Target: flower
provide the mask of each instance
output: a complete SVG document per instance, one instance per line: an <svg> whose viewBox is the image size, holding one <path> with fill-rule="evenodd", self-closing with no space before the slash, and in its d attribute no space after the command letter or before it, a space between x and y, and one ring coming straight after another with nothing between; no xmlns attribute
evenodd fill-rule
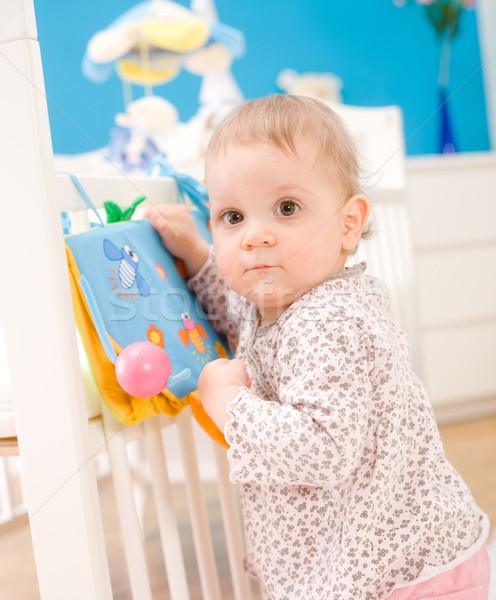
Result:
<svg viewBox="0 0 496 600"><path fill-rule="evenodd" d="M475 0L415 0L415 4L423 5L427 18L434 28L437 34L442 37L453 38L456 36L459 30L459 21L464 10L468 10L474 8ZM394 4L399 7L403 7L407 4L412 4L414 0L393 0Z"/></svg>
<svg viewBox="0 0 496 600"><path fill-rule="evenodd" d="M165 348L165 341L163 332L154 325L152 323L146 333L147 338L153 343L157 345L163 349Z"/></svg>

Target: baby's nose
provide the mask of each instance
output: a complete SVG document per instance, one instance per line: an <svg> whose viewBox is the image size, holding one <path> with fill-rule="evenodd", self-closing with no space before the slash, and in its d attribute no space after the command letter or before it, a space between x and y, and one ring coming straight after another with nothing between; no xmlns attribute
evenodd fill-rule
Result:
<svg viewBox="0 0 496 600"><path fill-rule="evenodd" d="M242 246L243 244L243 249L248 249L267 246L268 247L274 245L275 241L274 235L266 228L254 227L247 231L243 239Z"/></svg>

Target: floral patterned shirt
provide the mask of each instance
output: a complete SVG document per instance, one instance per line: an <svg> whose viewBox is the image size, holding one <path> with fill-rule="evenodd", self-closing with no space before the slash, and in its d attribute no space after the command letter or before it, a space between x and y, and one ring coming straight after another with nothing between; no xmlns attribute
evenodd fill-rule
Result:
<svg viewBox="0 0 496 600"><path fill-rule="evenodd" d="M454 567L473 555L486 541L489 524L462 479L446 459L426 390L412 369L407 338L388 316L388 294L382 282L365 274L365 263L348 268L301 296L277 320L261 326L256 306L227 289L218 275L212 252L207 262L190 283L216 327L226 335L247 368L252 385L242 389L228 408L230 419L225 428L232 481L240 486L247 546L246 569L260 581L266 600L383 600L394 589L422 581Z"/></svg>

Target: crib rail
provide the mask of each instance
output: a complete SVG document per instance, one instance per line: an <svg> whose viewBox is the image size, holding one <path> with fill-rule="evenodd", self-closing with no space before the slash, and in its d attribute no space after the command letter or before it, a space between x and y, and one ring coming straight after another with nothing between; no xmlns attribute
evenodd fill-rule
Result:
<svg viewBox="0 0 496 600"><path fill-rule="evenodd" d="M124 173L116 173L116 175L103 175L98 177L74 173L96 207L102 207L105 200L111 200L120 205L127 206L139 195L145 195L151 204L177 203L180 199L177 186L173 178L164 178L140 176L128 176ZM80 210L86 208L80 195L70 178L64 172L58 172L56 178L56 203L60 211Z"/></svg>

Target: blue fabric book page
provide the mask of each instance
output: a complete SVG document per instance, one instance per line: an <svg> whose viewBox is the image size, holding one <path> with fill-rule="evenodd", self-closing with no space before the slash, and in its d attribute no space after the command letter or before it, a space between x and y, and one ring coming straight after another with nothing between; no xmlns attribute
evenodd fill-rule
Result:
<svg viewBox="0 0 496 600"><path fill-rule="evenodd" d="M190 369L190 376L177 381L171 390L179 399L197 389L197 379L204 365L211 360L229 355L226 341L216 333L195 296L188 287L181 271L182 264L165 249L159 236L147 220L122 222L95 228L87 232L66 237L66 242L73 254L81 275L79 283L84 294L100 339L110 360L114 363L116 356L108 336L123 349L131 343L139 341L151 341L164 349L171 361L173 376ZM193 216L202 236L210 242L210 236L207 219L197 211L192 210Z"/></svg>

